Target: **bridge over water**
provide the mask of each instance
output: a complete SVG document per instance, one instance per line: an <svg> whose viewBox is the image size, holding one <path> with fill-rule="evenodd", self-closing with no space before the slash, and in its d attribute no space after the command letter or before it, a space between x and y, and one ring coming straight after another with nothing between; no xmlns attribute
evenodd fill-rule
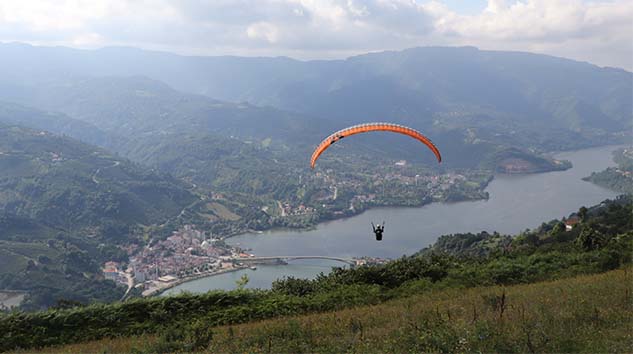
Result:
<svg viewBox="0 0 633 354"><path fill-rule="evenodd" d="M246 263L264 263L268 261L286 261L304 259L320 259L331 260L340 262L345 263L352 266L356 266L356 261L352 259L342 258L338 257L322 256L267 256L263 257L254 257L234 258L235 261Z"/></svg>

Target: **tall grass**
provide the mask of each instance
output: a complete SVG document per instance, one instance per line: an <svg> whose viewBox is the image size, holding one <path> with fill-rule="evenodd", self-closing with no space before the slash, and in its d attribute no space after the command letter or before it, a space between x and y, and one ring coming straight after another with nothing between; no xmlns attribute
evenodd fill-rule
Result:
<svg viewBox="0 0 633 354"><path fill-rule="evenodd" d="M198 350L213 353L242 352L247 353L329 353L488 352L633 352L633 300L631 268L596 275L584 276L554 281L506 287L495 286L466 289L434 290L377 305L366 306L326 313L289 317L237 325L212 328L201 323L196 324L196 331L202 330L206 343L194 343L189 332L184 337L173 333L168 334L103 340L48 349L44 352L80 353L107 352L150 352Z"/></svg>

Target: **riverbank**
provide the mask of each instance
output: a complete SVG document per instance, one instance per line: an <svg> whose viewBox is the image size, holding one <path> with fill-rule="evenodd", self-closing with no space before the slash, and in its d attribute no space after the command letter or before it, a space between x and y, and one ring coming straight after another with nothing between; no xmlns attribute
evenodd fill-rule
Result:
<svg viewBox="0 0 633 354"><path fill-rule="evenodd" d="M606 199L615 197L617 193L581 180L594 171L606 168L613 164L611 157L612 146L562 153L556 157L572 161L574 167L564 171L524 175L498 175L486 188L490 198L484 200L448 203L433 203L420 207L404 208L373 208L353 217L325 222L310 230L282 230L268 231L261 234L246 234L229 238L228 244L250 249L259 256L278 255L326 254L331 256L354 257L368 256L386 258L397 258L405 254L410 254L430 244L438 237L445 234L486 231L513 234L537 226L545 220L566 216L575 211L581 206L593 205ZM370 222L387 222L384 240L378 245L373 241Z"/></svg>
<svg viewBox="0 0 633 354"><path fill-rule="evenodd" d="M613 154L613 160L617 163L617 167L610 167L602 171L597 171L582 179L598 185L622 193L633 193L633 147L627 146L628 147L617 149Z"/></svg>
<svg viewBox="0 0 633 354"><path fill-rule="evenodd" d="M199 279L204 278L210 277L232 272L238 271L244 269L248 269L248 266L244 265L245 266L236 266L231 268L225 269L206 272L183 278L178 279L168 283L157 281L151 281L158 286L148 289L142 293L142 296L145 297L157 296L161 294L165 291L182 284Z"/></svg>
<svg viewBox="0 0 633 354"><path fill-rule="evenodd" d="M11 309L15 307L19 307L19 306L29 292L17 290L2 290L0 293L0 310L5 309Z"/></svg>
<svg viewBox="0 0 633 354"><path fill-rule="evenodd" d="M557 167L548 170L529 172L513 172L509 171L501 172L490 172L489 178L480 184L480 188L481 196L477 198L456 198L454 199L446 198L442 200L425 200L419 203L403 204L392 204L388 203L374 204L365 204L364 207L346 211L346 213L327 217L320 217L315 223L305 227L273 227L262 230L246 230L228 235L224 237L226 239L238 237L244 235L267 234L279 232L304 232L316 230L321 225L356 217L373 210L395 209L420 208L435 204L447 204L482 201L487 201L490 197L489 185L496 179L528 177L551 173L564 172L574 168L575 167L573 162L561 157L578 152L595 150L600 149L614 149L624 146L620 144L613 144L609 145L603 145L579 150L551 152L544 154L554 161L552 165Z"/></svg>
<svg viewBox="0 0 633 354"><path fill-rule="evenodd" d="M607 146L557 154L556 158L570 160L573 165L570 170L524 175L498 174L485 188L490 197L484 200L443 203L429 203L419 207L372 207L354 216L324 221L307 230L277 228L263 232L241 234L227 239L227 244L244 249L259 256L325 255L347 258L366 256L395 259L407 254L412 254L433 243L439 236L448 234L487 231L491 233L497 231L503 234L514 234L539 225L545 220L566 217L581 206L595 205L606 199L615 197L617 193L582 181L582 178L594 171L603 169L613 164L610 153L617 147ZM315 276L321 271L328 272L332 264L313 262L308 265L302 264L265 268L249 274L252 283L262 287L269 287L273 281L284 276L305 277ZM183 285L182 290L201 292L224 287L235 280L215 277ZM386 224L385 238L379 244L374 241L370 223L385 220Z"/></svg>
<svg viewBox="0 0 633 354"><path fill-rule="evenodd" d="M442 201L429 200L425 202L408 205L392 205L388 204L370 205L361 209L350 210L350 213L340 215L336 217L324 218L320 219L313 225L301 228L276 227L265 230L253 230L249 229L242 232L228 235L223 238L224 241L228 241L232 238L244 235L264 235L271 232L290 231L296 231L303 232L317 229L321 225L338 220L343 220L360 215L370 210L378 208L391 208L395 209L402 208L422 207L431 204L440 202L447 203L454 203L459 201L448 200ZM144 297L157 296L170 289L183 284L203 278L211 277L234 271L239 271L248 267L244 266L225 271L210 271L179 279L167 283L153 280L154 286L142 292ZM239 252L251 249L235 245L230 245ZM489 197L486 192L481 198L464 200L485 200ZM491 175L483 185L486 186L494 179ZM283 256L287 254L279 254Z"/></svg>
<svg viewBox="0 0 633 354"><path fill-rule="evenodd" d="M320 225L356 217L370 210L385 208L418 208L437 203L453 203L477 201L487 200L490 196L485 190L494 179L494 174L490 173L484 180L478 182L470 181L466 183L477 184L475 191L469 191L470 194L466 194L452 193L440 199L432 199L434 198L409 200L405 203L401 203L392 201L384 202L374 202L361 204L353 208L347 209L339 213L318 214L316 219L312 223L299 227L280 226L276 225L260 230L247 229L231 233L223 237L224 240L248 234L264 234L273 232L296 231L300 232L307 231L316 230ZM499 175L504 175L504 173L499 173Z"/></svg>
<svg viewBox="0 0 633 354"><path fill-rule="evenodd" d="M616 149L623 146L622 144L611 144L605 145L594 146L579 150L557 151L546 152L543 154L548 162L548 164L539 169L525 169L507 168L496 171L478 171L483 174L488 174L488 178L484 181L479 183L478 196L470 195L469 196L456 194L452 194L442 199L420 200L419 202L407 203L368 203L353 209L347 209L343 213L335 214L330 214L323 216L319 215L315 222L304 227L275 226L261 230L246 230L238 232L225 236L226 239L243 235L259 234L275 232L290 232L295 231L302 232L316 230L320 225L335 221L356 217L368 211L377 209L388 208L419 208L438 203L457 203L477 201L484 201L489 199L488 185L496 178L513 177L520 177L559 172L564 172L574 167L573 162L560 157L570 153L599 149ZM466 174L466 172L459 172Z"/></svg>

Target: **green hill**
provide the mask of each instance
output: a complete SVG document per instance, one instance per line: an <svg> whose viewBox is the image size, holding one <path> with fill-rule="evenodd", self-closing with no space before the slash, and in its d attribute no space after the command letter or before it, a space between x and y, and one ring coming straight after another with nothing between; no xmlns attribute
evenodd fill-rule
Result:
<svg viewBox="0 0 633 354"><path fill-rule="evenodd" d="M96 147L43 131L29 129L14 125L0 124L0 289L22 290L29 292L22 308L37 309L55 305L61 298L86 303L97 300L109 302L119 299L124 291L112 282L104 280L100 269L103 262L109 260L126 260L128 254L116 245L140 242L145 226L176 218L183 209L200 199L189 191L183 183L173 178L139 166Z"/></svg>
<svg viewBox="0 0 633 354"><path fill-rule="evenodd" d="M92 124L71 118L61 113L55 112L47 112L27 107L9 102L0 102L0 122L6 124L23 126L46 131L61 135L69 136L94 145L103 146L112 144L113 136L105 133Z"/></svg>
<svg viewBox="0 0 633 354"><path fill-rule="evenodd" d="M330 192L332 186L310 171L308 162L313 148L325 136L338 127L338 123L272 108L218 101L207 97L179 92L160 82L142 77L99 77L65 78L43 83L31 89L27 102L48 111L42 111L13 104L0 104L0 121L24 125L40 130L52 129L56 133L96 144L132 161L171 175L204 193L219 192L226 196L226 206L242 218L238 221L218 221L204 216L209 214L204 207L197 208L198 213L183 214L183 220L205 222L205 228L219 234L228 235L249 229L263 230L274 226L308 227L318 221L365 210L370 205L356 205L352 212L349 208L355 195L375 193L384 175L391 173L406 173L410 175L436 173L476 174L485 177L471 179L438 198L453 201L486 198L482 189L495 171L528 173L564 169L569 165L556 163L535 153L497 143L493 137L481 138L476 131L464 132L454 129L431 132L446 161L441 165L416 141L400 135L376 134L355 137L353 141L340 143L321 158L318 169L332 170L331 176L353 182L349 188L338 188L338 199L333 207L323 207L322 197ZM145 203L153 193L137 198L139 189L123 185L130 193L101 195L103 199L90 205L101 210L80 207L84 215L74 215L66 224L86 221L92 215L107 217L119 207L119 217L128 216L146 225L157 222L161 215L133 215L139 211L150 211L158 200ZM384 198L374 201L373 205L420 205L431 202L430 190L419 191L404 182L394 181ZM94 187L95 195L104 190L92 180L94 173L97 181L119 171L122 166L115 166L112 160L83 173L91 179L73 180L76 188ZM273 215L280 202L312 207L316 213L287 220ZM404 172L393 168L394 162L403 159L412 161L412 168ZM163 199L160 206L171 211L172 203ZM369 181L370 188L357 186L357 181ZM115 209L110 206L112 197L126 199L117 201ZM48 195L33 195L31 200L52 197ZM30 217L36 217L37 210L29 206ZM274 210L270 215L262 210ZM65 113L49 113L58 110ZM23 201L25 196L16 196Z"/></svg>
<svg viewBox="0 0 633 354"><path fill-rule="evenodd" d="M196 180L208 187L216 187L224 182L214 179L230 169L219 161L237 156L245 162L230 164L245 171L245 175L258 175L267 179L264 183L292 179L293 171L278 179L279 171L296 169L308 170L307 160L312 150L322 138L347 124L342 118L337 121L265 107L219 101L208 97L180 92L160 82L143 77L89 77L87 78L58 80L31 88L28 96L20 101L37 108L63 113L55 114L33 111L30 121L24 107L18 115L15 108L8 111L20 117L18 123L39 129L50 129L104 147L142 164L160 168L164 171ZM505 171L508 162L523 166L520 172L538 172L565 168L524 149L540 142L538 151L569 147L569 142L583 141L574 135L543 129L536 134L529 134L505 139L489 130L470 128L464 132L463 126L443 125L429 128L428 132L443 153L446 167ZM339 153L346 158L354 156L391 163L392 159L405 159L437 168L432 155L420 152L419 143L403 137L386 134L355 137L353 144L341 143L346 148ZM544 137L550 134L556 135L556 145L547 144ZM274 188L262 188L263 194L277 193ZM251 185L258 182L251 180L238 185ZM239 192L241 188L230 188L223 191ZM168 168L174 161L178 166L173 170ZM194 160L190 157L191 150L196 156ZM412 122L413 126L420 127L419 122ZM266 166L263 171L254 167ZM230 150L218 146L232 146ZM273 160L285 162L281 166Z"/></svg>
<svg viewBox="0 0 633 354"><path fill-rule="evenodd" d="M621 148L613 152L614 160L618 166L616 167L610 167L602 171L594 172L589 176L582 179L596 184L616 191L622 193L633 193L633 148Z"/></svg>
<svg viewBox="0 0 633 354"><path fill-rule="evenodd" d="M26 96L15 100L29 106L48 111L59 112L85 124L89 124L110 135L133 141L139 137L152 137L160 139L162 135L185 134L212 134L226 137L237 136L243 139L274 139L278 144L282 141L290 141L295 144L305 142L305 138L315 135L319 136L335 128L333 122L323 119L318 120L295 113L268 107L260 107L245 103L233 103L214 99L204 96L180 92L161 82L145 77L138 76L122 77L105 77L92 76L79 79L71 77L30 88Z"/></svg>
<svg viewBox="0 0 633 354"><path fill-rule="evenodd" d="M168 176L159 174L112 155L101 149L45 132L5 125L0 127L0 210L18 216L32 218L49 225L60 226L68 230L75 230L103 225L110 222L126 224L152 224L178 214L186 206L198 199L186 190L184 184Z"/></svg>

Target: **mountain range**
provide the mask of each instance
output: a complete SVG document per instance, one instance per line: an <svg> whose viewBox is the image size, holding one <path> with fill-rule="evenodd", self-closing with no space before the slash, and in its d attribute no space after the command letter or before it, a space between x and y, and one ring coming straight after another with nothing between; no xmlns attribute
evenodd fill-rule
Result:
<svg viewBox="0 0 633 354"><path fill-rule="evenodd" d="M128 48L107 48L89 51L55 47L36 47L20 44L2 44L0 54L5 59L0 74L2 96L16 96L29 91L31 86L63 81L68 77L105 76L146 76L163 82L181 91L200 94L222 100L272 106L325 118L335 118L344 124L370 120L392 120L403 123L415 123L424 129L439 121L478 117L501 118L516 124L525 120L573 130L596 129L611 131L630 127L632 106L630 94L633 87L631 73L620 69L602 68L586 63L544 55L516 52L483 51L473 47L424 47L395 52L372 53L339 60L300 61L287 58L192 57Z"/></svg>
<svg viewBox="0 0 633 354"><path fill-rule="evenodd" d="M516 162L528 167L523 172L538 172L569 167L542 155L549 152L626 141L633 126L633 75L629 72L553 57L526 53L485 51L470 47L453 48L429 47L361 55L342 60L301 61L285 58L193 57L128 48L81 50L59 47L38 47L17 43L0 45L0 247L6 260L0 273L0 288L32 290L34 307L54 305L54 297L77 292L76 285L101 284L79 299L114 300L119 291L99 279L99 261L127 258L117 246L159 233L164 236L184 221L211 214L208 224L220 220L205 208L204 195L213 191L228 194L225 202L241 224L222 224L221 232L272 226L263 208L289 198L300 203L312 202L301 177L312 175L308 163L311 150L331 132L362 121L389 121L408 125L428 135L441 150L445 161L440 165L416 143L401 136L370 135L339 143L321 159L318 169L331 170L342 161L352 164L349 174L368 172L367 162L387 167L399 160L409 160L432 171L481 170L489 174L507 171L504 166ZM157 232L148 228L167 225Z"/></svg>

